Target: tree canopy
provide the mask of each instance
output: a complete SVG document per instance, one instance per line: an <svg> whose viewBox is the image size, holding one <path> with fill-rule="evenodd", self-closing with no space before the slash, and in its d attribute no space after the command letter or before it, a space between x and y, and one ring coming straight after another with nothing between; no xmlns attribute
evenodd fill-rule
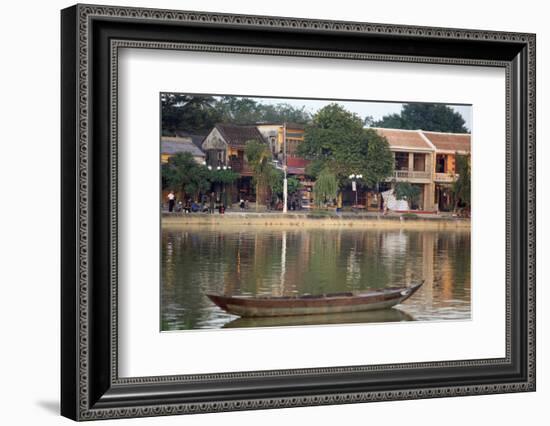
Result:
<svg viewBox="0 0 550 426"><path fill-rule="evenodd" d="M273 175L270 184L272 192L280 198L283 198L284 184L284 175L283 171L274 168ZM300 186L300 182L297 178L293 176L289 176L287 179L287 194L291 195L295 193L299 190Z"/></svg>
<svg viewBox="0 0 550 426"><path fill-rule="evenodd" d="M221 122L236 124L246 124L266 122L292 122L302 124L309 122L311 118L309 113L305 109L305 107L297 108L287 103L270 104L259 102L253 99L249 98L229 96L223 96L218 101L216 105L221 113Z"/></svg>
<svg viewBox="0 0 550 426"><path fill-rule="evenodd" d="M231 184L240 177L240 174L230 169L222 169L218 170L212 170L210 173L209 180L212 182L227 184Z"/></svg>
<svg viewBox="0 0 550 426"><path fill-rule="evenodd" d="M364 128L362 118L339 105L334 103L321 108L313 117L312 124L306 127L304 141L298 148L299 154L312 161L307 170L308 174L317 177L324 170L330 171L343 184L350 174L362 174L366 185L373 186L378 182L390 175L393 169L393 158L386 139L379 135L374 130Z"/></svg>
<svg viewBox="0 0 550 426"><path fill-rule="evenodd" d="M417 203L421 194L421 189L417 186L413 185L408 182L397 182L395 185L395 195L398 200L405 200L410 202L409 207L412 208L412 203Z"/></svg>
<svg viewBox="0 0 550 426"><path fill-rule="evenodd" d="M162 119L162 130L165 135L175 134L178 130L192 134L205 134L213 128L216 123L247 124L266 122L292 122L302 124L308 123L311 117L304 107L298 108L283 102L275 104L263 103L251 98L230 96L206 96L165 93L161 95Z"/></svg>
<svg viewBox="0 0 550 426"><path fill-rule="evenodd" d="M446 105L427 103L417 103L413 104L405 104L399 114L392 114L384 116L381 120L372 122L372 127L393 128L400 129L419 130L459 133L468 133L469 131L466 127L462 115Z"/></svg>
<svg viewBox="0 0 550 426"><path fill-rule="evenodd" d="M185 131L194 134L206 134L215 124L221 120L221 113L216 106L217 100L211 96L191 96L183 94L173 94L163 93L161 96L161 102L162 112L161 116L162 122L162 133L168 135L173 134L177 131Z"/></svg>
<svg viewBox="0 0 550 426"><path fill-rule="evenodd" d="M471 187L470 166L470 162L468 156L456 154L456 172L458 176L453 185L453 193L455 201L455 210L458 208L459 204L463 204L466 209L470 209L471 201Z"/></svg>
<svg viewBox="0 0 550 426"><path fill-rule="evenodd" d="M162 165L161 171L163 188L167 188L177 191L183 191L185 194L192 195L196 201L200 193L204 193L208 191L211 185L210 177L210 172L205 166L197 164L191 153L178 153L168 159L168 162Z"/></svg>
<svg viewBox="0 0 550 426"><path fill-rule="evenodd" d="M239 174L230 169L210 170L205 166L198 164L190 153L178 153L169 158L167 163L163 164L161 172L163 188L179 191L183 191L185 194L193 196L195 200L199 200L199 195L210 191L213 183L230 184L239 178Z"/></svg>
<svg viewBox="0 0 550 426"><path fill-rule="evenodd" d="M314 187L313 191L315 204L319 207L324 203L335 198L336 198L338 190L338 182L336 176L329 170L326 168L320 172Z"/></svg>

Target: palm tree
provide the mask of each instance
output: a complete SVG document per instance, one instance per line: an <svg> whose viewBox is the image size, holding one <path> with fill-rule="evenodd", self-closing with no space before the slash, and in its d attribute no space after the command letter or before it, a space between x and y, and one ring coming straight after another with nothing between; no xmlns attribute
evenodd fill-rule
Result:
<svg viewBox="0 0 550 426"><path fill-rule="evenodd" d="M267 145L255 140L251 140L246 142L245 153L247 161L252 170L256 189L256 212L258 210L260 195L260 188L264 188L269 181L273 171L273 167L271 163L271 153Z"/></svg>

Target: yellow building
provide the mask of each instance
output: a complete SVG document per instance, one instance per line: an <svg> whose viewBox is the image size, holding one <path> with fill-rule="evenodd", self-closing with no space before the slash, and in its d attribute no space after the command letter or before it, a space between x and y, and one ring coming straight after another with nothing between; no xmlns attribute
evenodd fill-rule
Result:
<svg viewBox="0 0 550 426"><path fill-rule="evenodd" d="M288 174L297 177L301 183L300 189L296 195L301 208L310 208L312 204L312 193L313 183L306 179L305 172L306 167L310 162L298 155L298 147L304 140L305 126L301 124L286 122L288 123L262 123L255 125L269 145L274 159L278 162L279 167L286 165ZM286 149L286 162L284 155ZM285 146L285 135L286 137L286 147Z"/></svg>
<svg viewBox="0 0 550 426"><path fill-rule="evenodd" d="M285 135L286 133L286 148L287 158L298 158L297 151L298 146L304 139L305 128L303 125L295 123L261 123L256 125L257 128L269 145L271 149L274 159L279 161L283 161Z"/></svg>
<svg viewBox="0 0 550 426"><path fill-rule="evenodd" d="M412 206L415 210L430 211L452 211L452 199L451 192L452 184L457 180L456 169L456 155L470 155L471 134L432 132L413 130L374 128L377 133L386 138L395 160L395 166L392 175L386 179L386 183L407 182L418 187L422 191L418 205Z"/></svg>
<svg viewBox="0 0 550 426"><path fill-rule="evenodd" d="M183 153L187 152L191 154L197 163L202 164L204 163L206 156L204 152L192 142L191 137L169 137L163 136L161 139L161 163L163 164L167 162L170 157L178 153Z"/></svg>
<svg viewBox="0 0 550 426"><path fill-rule="evenodd" d="M422 132L434 147L435 151L434 174L434 203L439 211L448 211L452 210L454 206L451 194L452 184L457 180L456 165L456 155L465 155L469 156L471 151L471 134L465 134L434 132Z"/></svg>
<svg viewBox="0 0 550 426"><path fill-rule="evenodd" d="M418 210L429 211L435 211L433 200L434 185L433 178L433 166L435 155L434 148L427 140L420 131L396 129L388 129L376 128L377 133L386 138L395 161L394 171L390 177L385 180L388 182L407 182L412 184L421 190L418 205L410 207Z"/></svg>

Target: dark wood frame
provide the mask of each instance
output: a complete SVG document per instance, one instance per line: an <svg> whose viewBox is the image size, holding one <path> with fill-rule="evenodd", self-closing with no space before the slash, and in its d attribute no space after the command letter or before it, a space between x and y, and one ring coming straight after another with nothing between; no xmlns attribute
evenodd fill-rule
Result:
<svg viewBox="0 0 550 426"><path fill-rule="evenodd" d="M61 392L61 413L71 419L80 420L329 404L511 392L535 391L535 35L528 34L252 16L84 5L77 5L63 10L61 15L62 81L62 179ZM506 358L371 366L343 366L312 369L212 374L208 375L119 378L117 372L117 220L116 211L117 177L116 128L117 52L120 47L208 50L271 55L291 55L366 60L493 66L506 68L507 138L506 192L507 196L506 255L507 335Z"/></svg>

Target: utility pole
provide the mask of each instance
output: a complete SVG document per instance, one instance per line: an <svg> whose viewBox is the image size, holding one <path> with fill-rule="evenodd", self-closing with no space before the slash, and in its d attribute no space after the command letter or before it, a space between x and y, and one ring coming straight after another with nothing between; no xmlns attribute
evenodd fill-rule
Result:
<svg viewBox="0 0 550 426"><path fill-rule="evenodd" d="M284 173L283 192L283 213L287 213L288 196L287 177L287 150L286 141L287 137L286 126L286 121L283 124L283 169Z"/></svg>

